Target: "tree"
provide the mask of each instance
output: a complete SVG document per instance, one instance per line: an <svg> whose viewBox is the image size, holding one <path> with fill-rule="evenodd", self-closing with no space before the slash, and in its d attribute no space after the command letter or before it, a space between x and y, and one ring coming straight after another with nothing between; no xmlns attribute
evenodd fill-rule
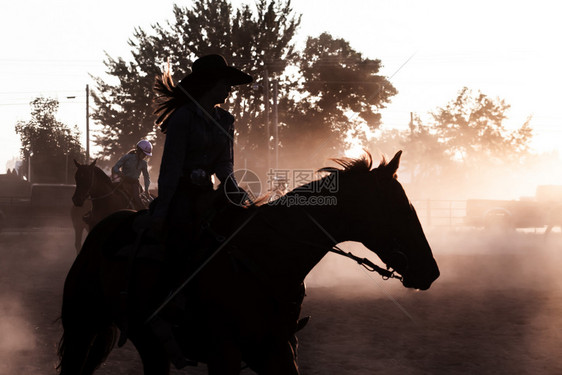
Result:
<svg viewBox="0 0 562 375"><path fill-rule="evenodd" d="M72 180L73 170L69 168L71 159L82 160L84 153L80 141L80 134L77 127L70 128L55 118L59 103L56 99L38 97L31 102L31 120L27 122L19 121L14 128L21 140L21 153L24 160L22 173L35 182L42 182L63 183ZM31 176L28 175L28 170L31 170Z"/></svg>
<svg viewBox="0 0 562 375"><path fill-rule="evenodd" d="M390 102L390 97L397 94L397 91L385 77L380 75L381 61L364 58L362 54L353 49L345 39L336 39L326 32L317 37L309 37L304 50L297 62L300 77L298 92L287 110L286 122L291 125L285 129L283 136L294 142L294 149L301 149L303 144L299 139L309 144L314 139L319 140L324 150L319 150L330 157L335 152L341 152L342 145L347 132L351 131L364 138L364 134L356 129L362 124L367 124L371 131L378 128L381 123L381 115L378 111Z"/></svg>
<svg viewBox="0 0 562 375"><path fill-rule="evenodd" d="M342 134L358 123L366 123L375 128L381 123L378 112L396 91L384 77L377 75L381 65L379 60L365 59L342 39L334 39L328 33L309 40L303 53L296 52L293 40L301 18L292 11L290 0L258 0L254 11L246 4L235 10L227 0L195 0L191 8L174 6L174 19L163 25L155 24L149 33L137 27L130 42L132 61L106 56L107 73L112 79L112 85L100 77L95 78L97 87L93 94L96 107L93 118L104 127L95 142L102 146L108 158L119 156L140 138L148 137L160 144L159 133L154 130L151 102L154 79L168 62L173 68L175 81L179 81L187 73L186 69L196 57L211 53L220 53L227 57L231 64L251 74L255 80L254 84L236 88L226 106L235 116L237 133L235 148L238 156L242 154L255 163L248 167L263 170L266 149L272 145L266 139L266 118L273 115L266 113L266 97L273 100L272 81L278 81L279 121L285 155L302 149L303 139L320 138L318 148L323 149L328 141L329 156L334 156L333 146L342 142ZM351 122L347 116L352 112L358 114ZM155 155L162 149L156 146ZM266 73L269 78L269 86L265 79Z"/></svg>
<svg viewBox="0 0 562 375"><path fill-rule="evenodd" d="M218 53L228 57L231 64L253 75L259 87L262 81L261 74L267 68L273 74L280 74L295 56L292 40L301 18L293 15L289 1L263 0L257 1L255 14L246 4L235 11L227 0L196 0L191 8L174 6L174 20L164 25L154 24L151 35L138 27L135 31L133 38L128 42L132 49L133 61L127 62L122 58L114 59L108 56L106 61L107 73L115 79L116 84L108 84L101 78L96 78L97 90L93 95L96 108L92 117L103 126L101 133L95 140L98 145L102 145L108 157L119 156L140 138L149 137L159 143L158 134L155 130L151 104L153 84L156 76L162 73L162 69L168 62L174 69L174 78L178 81L188 73L186 69L196 57L211 53ZM251 148L256 138L265 139L263 115L263 94L249 86L237 88L227 106L236 115L240 149Z"/></svg>
<svg viewBox="0 0 562 375"><path fill-rule="evenodd" d="M532 138L532 130L529 117L518 129L509 132L503 124L510 106L500 99L492 99L479 91L476 95L466 87L461 89L455 99L430 114L431 120L424 124L418 116L414 116L407 131L385 130L377 137L374 145L389 155L399 148L405 151L401 163L401 171L409 176L409 184L413 191L412 197L421 198L461 199L472 196L480 196L495 189L499 182L513 183L513 176L520 176L528 163L530 156L530 142Z"/></svg>
<svg viewBox="0 0 562 375"><path fill-rule="evenodd" d="M500 99L492 99L480 92L475 94L465 86L458 94L455 100L448 103L445 107L439 108L432 114L434 126L441 141L446 145L448 155L453 159L462 161L467 167L477 166L483 163L489 163L510 161L524 156L529 151L529 143L532 137L532 130L530 126L530 118L518 129L511 131L506 130L503 121L507 118L506 113L510 106Z"/></svg>

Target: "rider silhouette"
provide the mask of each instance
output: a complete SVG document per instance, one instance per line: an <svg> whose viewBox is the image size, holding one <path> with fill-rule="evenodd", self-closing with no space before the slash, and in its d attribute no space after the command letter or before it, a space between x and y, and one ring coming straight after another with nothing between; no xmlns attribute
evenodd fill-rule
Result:
<svg viewBox="0 0 562 375"><path fill-rule="evenodd" d="M168 232L184 232L193 226L194 204L202 194L211 191L213 187L211 176L215 175L225 187L230 199L240 203L246 196L233 177L233 153L234 117L227 111L218 106L226 101L233 86L252 82L252 77L235 68L227 65L225 58L215 54L201 57L194 62L190 73L180 81L179 85L174 84L169 70L156 80L154 89L156 96L155 102L156 106L155 114L159 116L156 123L166 135L158 183L158 198L152 215L154 223L153 228L169 226Z"/></svg>
<svg viewBox="0 0 562 375"><path fill-rule="evenodd" d="M192 64L191 73L186 76L176 85L173 81L169 68L162 76L157 78L154 86L157 121L155 122L166 135L158 183L158 197L151 209L151 223L148 236L162 239L166 233L166 252L171 255L173 274L182 274L184 263L179 259L187 259L194 246L191 241L196 233L196 202L213 189L211 176L215 175L224 186L229 198L237 203L242 203L246 196L233 177L233 153L234 117L227 111L218 106L226 101L233 86L252 82L252 77L241 71L228 65L224 57L214 54L201 57ZM173 318L158 315L150 321L151 327L164 346L171 360L178 369L190 363L183 356L173 334L172 327Z"/></svg>
<svg viewBox="0 0 562 375"><path fill-rule="evenodd" d="M150 177L148 171L148 164L145 157L152 156L152 146L150 142L146 140L142 140L137 143L136 148L123 156L119 160L112 168L112 176L118 176L121 180L122 185L127 194L131 197L133 208L137 210L146 208L140 197L142 190L139 181L140 174L142 173L144 178L145 194L149 196Z"/></svg>

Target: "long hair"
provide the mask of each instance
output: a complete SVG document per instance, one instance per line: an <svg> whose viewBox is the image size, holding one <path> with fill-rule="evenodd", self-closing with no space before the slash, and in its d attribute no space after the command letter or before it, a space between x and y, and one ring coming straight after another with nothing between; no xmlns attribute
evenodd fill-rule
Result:
<svg viewBox="0 0 562 375"><path fill-rule="evenodd" d="M166 133L167 127L167 121L170 115L177 109L193 100L197 101L210 89L214 86L220 77L202 77L199 79L182 79L179 84L176 84L173 79L170 68L168 63L167 68L161 76L157 76L153 88L155 95L153 102L155 109L153 113L157 116L155 123L160 128L163 133Z"/></svg>

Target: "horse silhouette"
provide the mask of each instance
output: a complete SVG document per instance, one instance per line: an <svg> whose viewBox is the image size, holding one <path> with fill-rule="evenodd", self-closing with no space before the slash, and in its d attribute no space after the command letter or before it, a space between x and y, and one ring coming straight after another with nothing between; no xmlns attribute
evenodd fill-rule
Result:
<svg viewBox="0 0 562 375"><path fill-rule="evenodd" d="M81 164L75 160L74 161L77 169L75 173L75 182L76 188L72 198L73 202L76 207L82 207L87 198L91 201L91 211L88 215L87 220L88 229L90 230L103 219L118 210L123 209L133 209L132 199L121 187L120 183L113 183L107 174L96 165L96 159L90 164Z"/></svg>
<svg viewBox="0 0 562 375"><path fill-rule="evenodd" d="M216 239L216 246L195 264L184 264L166 248L163 261L116 256L114 250L133 243L139 238L135 230L135 222L143 213L120 211L101 221L89 234L66 278L61 315L63 334L59 345L60 375L90 375L107 358L115 343L119 329L124 330L140 355L145 375L169 374L170 358L148 323L156 310L165 316L176 316L174 335L185 357L206 364L210 375L239 375L243 363L260 375L298 375L295 340L303 294L303 281L316 264L341 241L358 241L376 254L389 269L388 275L398 275L404 287L425 290L439 277L439 270L416 213L396 177L401 151L389 163L384 160L374 169L370 154L358 159L335 159L342 168L323 168L324 177L295 189L276 201L244 208L228 205L203 228L209 236ZM170 294L170 279L175 280L175 293ZM173 244L182 253L182 243ZM190 270L182 275L181 268ZM174 297L166 306L162 303Z"/></svg>

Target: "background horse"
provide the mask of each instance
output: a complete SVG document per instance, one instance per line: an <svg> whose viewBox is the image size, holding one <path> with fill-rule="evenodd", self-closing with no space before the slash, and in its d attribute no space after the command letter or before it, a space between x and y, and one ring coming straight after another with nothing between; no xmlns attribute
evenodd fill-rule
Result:
<svg viewBox="0 0 562 375"><path fill-rule="evenodd" d="M90 230L100 221L115 211L122 209L132 209L132 199L120 188L120 184L114 184L108 176L97 166L95 160L90 164L81 164L74 160L77 169L75 173L75 180L76 188L72 199L75 206L82 207L88 197L91 201L91 212L87 218L87 224Z"/></svg>
<svg viewBox="0 0 562 375"><path fill-rule="evenodd" d="M230 206L212 222L210 233L216 236L220 245L181 291L161 312L162 316L179 315L174 333L186 357L206 364L210 375L239 375L242 361L258 374L277 375L298 375L294 339L303 295L302 282L312 269L338 242L359 241L376 254L390 269L399 274L404 287L426 290L439 277L439 270L414 209L395 176L401 152L388 163L384 161L373 170L370 155L356 160L336 160L344 169L324 168L327 176L296 189L274 202L245 209ZM64 290L61 320L64 329L59 348L61 375L92 374L113 348L118 328L124 329L140 354L145 374L169 374L170 365L169 356L146 321L171 292L166 277L173 275L181 280L185 277L169 271L190 267L172 259L171 263L113 257L107 243L131 244L137 237L132 227L136 214L121 211L100 222L88 236L67 277ZM229 234L221 239L216 233ZM233 227L225 231L225 223ZM146 295L155 297L147 302ZM175 308L184 304L186 309Z"/></svg>

